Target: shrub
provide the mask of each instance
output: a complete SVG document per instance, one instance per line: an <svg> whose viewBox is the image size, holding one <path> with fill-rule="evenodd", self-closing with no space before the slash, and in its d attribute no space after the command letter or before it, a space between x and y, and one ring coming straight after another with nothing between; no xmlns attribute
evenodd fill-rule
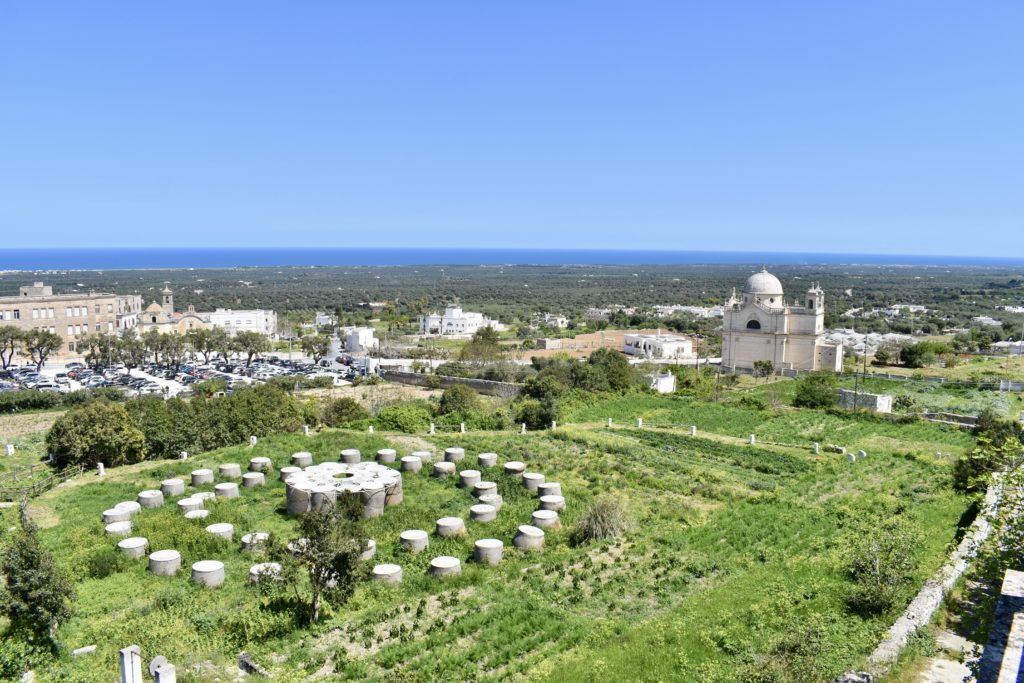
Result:
<svg viewBox="0 0 1024 683"><path fill-rule="evenodd" d="M35 528L27 522L24 527L8 544L0 555L0 574L3 580L0 584L0 614L9 619L12 629L34 635L37 639L52 638L59 624L71 618L74 589L71 582L55 564L52 556L42 547Z"/></svg>
<svg viewBox="0 0 1024 683"><path fill-rule="evenodd" d="M47 449L53 456L56 466L80 465L90 466L100 462L112 466L135 463L145 459L145 437L123 405L102 401L95 401L71 410L57 419L46 438Z"/></svg>
<svg viewBox="0 0 1024 683"><path fill-rule="evenodd" d="M826 408L837 404L838 381L834 373L827 371L819 371L806 374L797 380L793 405L798 407L813 408Z"/></svg>
<svg viewBox="0 0 1024 683"><path fill-rule="evenodd" d="M369 418L369 413L354 399L347 397L330 400L324 407L321 416L323 423L332 427L337 427L347 423L363 420Z"/></svg>
<svg viewBox="0 0 1024 683"><path fill-rule="evenodd" d="M475 390L468 386L460 384L456 384L443 392L440 398L437 411L438 415L446 415L455 414L464 416L480 408L479 396Z"/></svg>
<svg viewBox="0 0 1024 683"><path fill-rule="evenodd" d="M424 431L429 427L432 415L430 409L424 404L420 402L411 402L387 406L379 412L374 421L380 429L408 433L412 433Z"/></svg>
<svg viewBox="0 0 1024 683"><path fill-rule="evenodd" d="M903 518L895 517L875 526L859 529L854 539L848 563L848 569L855 586L847 602L855 612L866 614L878 614L891 609L911 582L914 567L912 551L918 540L918 534Z"/></svg>
<svg viewBox="0 0 1024 683"><path fill-rule="evenodd" d="M628 517L624 506L621 500L608 496L603 496L596 499L582 517L573 531L572 536L573 541L578 544L596 540L604 540L618 537L625 533L628 527Z"/></svg>
<svg viewBox="0 0 1024 683"><path fill-rule="evenodd" d="M531 398L526 398L518 401L515 405L516 422L526 424L528 429L543 429L549 426L551 422L558 419L558 412L554 401L543 401Z"/></svg>

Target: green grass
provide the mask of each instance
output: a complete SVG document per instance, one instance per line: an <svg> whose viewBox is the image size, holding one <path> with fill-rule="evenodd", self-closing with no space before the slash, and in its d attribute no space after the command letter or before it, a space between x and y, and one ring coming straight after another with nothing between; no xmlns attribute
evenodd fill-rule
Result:
<svg viewBox="0 0 1024 683"><path fill-rule="evenodd" d="M280 680L299 680L319 671L335 680L500 680L510 678L562 680L683 680L736 681L746 665L788 633L812 623L821 626L822 654L815 665L821 679L860 665L894 615L866 619L847 612L844 600L852 586L844 570L844 551L859 525L899 512L912 517L928 539L916 552L918 585L941 564L969 502L949 492L948 462L933 459L936 442L946 451L967 447L969 438L928 425L901 425L801 411L774 412L663 397L631 396L581 408L575 420L601 423L611 414L623 428L572 426L524 435L484 433L441 435L427 439L438 452L448 445L462 445L469 455L459 468L476 468L475 453L497 451L500 466L484 476L495 480L506 501L495 523L479 524L468 521L469 493L426 474L404 476L405 502L366 524L367 535L378 541L377 561L402 564L405 580L398 588L362 582L350 602L313 629L297 628L291 608L261 595L245 582L249 566L261 558L238 551L237 538L250 531L271 531L290 538L295 522L283 512L284 486L272 475L267 486L215 504L204 524L186 523L172 502L136 516L134 534L149 537L152 550L172 546L183 552L183 571L175 578L151 577L142 561L111 560L114 541L102 534L101 511L170 476L185 475L192 469L267 454L279 469L294 451L310 450L317 462L336 459L341 447L357 447L368 456L392 437L330 430L310 438L283 434L261 440L256 448L232 447L181 462L146 463L69 483L42 496L35 504L50 524L41 537L77 582L76 616L58 632L65 649L98 644L96 655L73 659L66 655L39 673L41 680L107 681L117 677L117 649L137 642L147 659L161 653L177 665L181 680L206 680L225 671L242 649L249 651ZM536 499L499 470L502 462L515 459L561 483L567 500L562 531L549 531L542 554L521 554L510 547L516 525L528 522ZM611 493L625 501L632 523L626 538L574 548L569 530L596 495ZM813 456L808 450L745 445L724 436L743 436L752 431L787 442L839 433L847 445L871 444L869 458L850 464L840 455ZM415 527L432 532L436 518L454 514L468 520L466 539L431 539L428 551L413 558L398 546L398 532ZM192 561L219 558L227 564L227 584L215 590L197 588L187 578ZM471 561L473 540L485 537L504 539L507 555L499 567L478 567ZM430 559L444 553L463 559L463 575L441 583L426 574ZM634 429L631 418L640 413L648 420L700 425L698 439L681 430ZM215 520L234 523L236 543L214 541L202 528Z"/></svg>

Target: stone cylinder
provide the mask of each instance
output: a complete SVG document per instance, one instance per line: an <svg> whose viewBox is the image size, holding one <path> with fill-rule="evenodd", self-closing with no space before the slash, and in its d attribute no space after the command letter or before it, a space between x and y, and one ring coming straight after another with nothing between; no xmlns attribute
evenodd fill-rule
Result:
<svg viewBox="0 0 1024 683"><path fill-rule="evenodd" d="M423 462L418 456L406 456L401 458L400 469L403 472L417 473L421 471L423 466Z"/></svg>
<svg viewBox="0 0 1024 683"><path fill-rule="evenodd" d="M210 515L209 510L203 509L199 509L195 510L192 510L185 513L184 517L189 520L201 520L205 519Z"/></svg>
<svg viewBox="0 0 1024 683"><path fill-rule="evenodd" d="M220 498L234 498L239 496L239 491L237 483L231 482L224 482L215 485L214 490L216 496Z"/></svg>
<svg viewBox="0 0 1024 683"><path fill-rule="evenodd" d="M237 463L226 463L218 466L219 477L226 479L237 479L241 477L241 465Z"/></svg>
<svg viewBox="0 0 1024 683"><path fill-rule="evenodd" d="M131 533L132 527L132 523L129 521L117 521L107 524L105 527L105 534L113 536L127 536Z"/></svg>
<svg viewBox="0 0 1024 683"><path fill-rule="evenodd" d="M211 491L205 491L201 492L194 492L191 497L192 498L205 503L205 501L212 500L216 498L215 493Z"/></svg>
<svg viewBox="0 0 1024 683"><path fill-rule="evenodd" d="M177 502L178 507L181 512L185 513L201 509L205 505L201 499L197 499L193 497L182 499Z"/></svg>
<svg viewBox="0 0 1024 683"><path fill-rule="evenodd" d="M311 493L311 509L318 510L326 505L333 506L337 501L337 491L333 486L325 485L314 487Z"/></svg>
<svg viewBox="0 0 1024 683"><path fill-rule="evenodd" d="M469 470L462 470L459 474L459 487L466 488L472 489L481 479L481 475L480 471L468 469Z"/></svg>
<svg viewBox="0 0 1024 683"><path fill-rule="evenodd" d="M523 485L528 491L535 492L537 491L540 484L544 483L544 475L540 473L530 472L523 473L522 481Z"/></svg>
<svg viewBox="0 0 1024 683"><path fill-rule="evenodd" d="M285 466L280 469L279 474L279 478L281 482L286 482L291 475L299 473L302 471L302 468L295 466Z"/></svg>
<svg viewBox="0 0 1024 683"><path fill-rule="evenodd" d="M397 584L402 582L402 570L401 566L394 564L377 564L372 571L372 580L390 584Z"/></svg>
<svg viewBox="0 0 1024 683"><path fill-rule="evenodd" d="M539 508L542 510L552 510L557 512L565 509L565 498L559 495L546 495L540 497Z"/></svg>
<svg viewBox="0 0 1024 683"><path fill-rule="evenodd" d="M561 484L557 482L545 482L538 485L537 491L540 496L551 495L555 495L559 496L563 495L562 492Z"/></svg>
<svg viewBox="0 0 1024 683"><path fill-rule="evenodd" d="M497 539L480 539L475 542L474 547L474 560L481 564L486 564L495 565L499 564L502 558L504 545L502 541Z"/></svg>
<svg viewBox="0 0 1024 683"><path fill-rule="evenodd" d="M530 525L520 525L513 539L513 546L522 550L539 550L543 548L544 542L544 530Z"/></svg>
<svg viewBox="0 0 1024 683"><path fill-rule="evenodd" d="M451 556L439 556L431 560L430 564L429 573L436 578L440 578L457 575L461 573L461 564L459 559Z"/></svg>
<svg viewBox="0 0 1024 683"><path fill-rule="evenodd" d="M340 454L340 462L347 464L355 464L361 462L361 455L359 449L343 449Z"/></svg>
<svg viewBox="0 0 1024 683"><path fill-rule="evenodd" d="M396 462L397 454L395 449L386 448L382 449L379 449L376 454L376 459L379 464L388 464Z"/></svg>
<svg viewBox="0 0 1024 683"><path fill-rule="evenodd" d="M102 520L104 524L110 524L116 522L129 521L131 516L129 512L122 509L112 508L104 511L102 514Z"/></svg>
<svg viewBox="0 0 1024 683"><path fill-rule="evenodd" d="M419 450L421 451L415 451L411 453L411 456L418 457L424 463L430 463L433 459L433 455L431 451Z"/></svg>
<svg viewBox="0 0 1024 683"><path fill-rule="evenodd" d="M246 488L253 488L265 485L265 476L263 472L248 472L242 477L243 481L243 486Z"/></svg>
<svg viewBox="0 0 1024 683"><path fill-rule="evenodd" d="M359 493L362 506L362 518L373 518L382 515L386 502L386 492L384 486L380 485L374 488L363 488Z"/></svg>
<svg viewBox="0 0 1024 683"><path fill-rule="evenodd" d="M490 481L478 481L473 486L473 495L478 498L485 495L496 494L497 492L497 483Z"/></svg>
<svg viewBox="0 0 1024 683"><path fill-rule="evenodd" d="M164 494L159 490L142 490L137 496L137 502L142 508L151 509L161 507L164 502Z"/></svg>
<svg viewBox="0 0 1024 683"><path fill-rule="evenodd" d="M512 476L522 476L525 471L526 466L525 463L518 461L510 461L505 463L503 468L505 473Z"/></svg>
<svg viewBox="0 0 1024 683"><path fill-rule="evenodd" d="M246 534L241 537L241 548L242 552L255 550L269 539L269 533L265 532L252 532Z"/></svg>
<svg viewBox="0 0 1024 683"><path fill-rule="evenodd" d="M133 516L141 511L141 505L135 501L124 501L117 503L114 507L114 509L126 512L131 516Z"/></svg>
<svg viewBox="0 0 1024 683"><path fill-rule="evenodd" d="M148 543L147 539L143 537L130 537L122 540L117 543L117 548L128 557L135 559L140 558L145 556Z"/></svg>
<svg viewBox="0 0 1024 683"><path fill-rule="evenodd" d="M535 527L543 529L548 528L556 529L560 527L560 521L558 513L554 510L542 509L533 512L532 517L531 524Z"/></svg>
<svg viewBox="0 0 1024 683"><path fill-rule="evenodd" d="M416 554L423 551L428 547L429 541L428 533L423 530L414 529L401 532L400 537L400 545L411 553Z"/></svg>
<svg viewBox="0 0 1024 683"><path fill-rule="evenodd" d="M296 516L308 512L311 508L311 490L296 486L290 486L287 491L287 497L286 508L289 515Z"/></svg>
<svg viewBox="0 0 1024 683"><path fill-rule="evenodd" d="M184 481L181 479L168 479L162 481L160 491L166 496L176 496L184 493L185 485Z"/></svg>
<svg viewBox="0 0 1024 683"><path fill-rule="evenodd" d="M254 457L250 459L248 468L250 472L271 472L273 468L272 460L268 457Z"/></svg>
<svg viewBox="0 0 1024 683"><path fill-rule="evenodd" d="M224 540L232 540L233 536L233 525L228 523L214 523L206 527L207 532L215 536Z"/></svg>
<svg viewBox="0 0 1024 683"><path fill-rule="evenodd" d="M496 519L496 509L492 505L480 503L470 507L470 515L472 521L479 522L489 522Z"/></svg>
<svg viewBox="0 0 1024 683"><path fill-rule="evenodd" d="M214 476L212 470L206 469L198 469L191 472L191 482L192 486L199 486L211 483L214 481Z"/></svg>
<svg viewBox="0 0 1024 683"><path fill-rule="evenodd" d="M385 485L386 498L385 501L386 506L392 506L399 505L404 499L404 493L402 479L400 475L386 484Z"/></svg>
<svg viewBox="0 0 1024 683"><path fill-rule="evenodd" d="M224 583L225 575L223 562L212 560L204 560L193 563L191 570L191 579L196 584L208 587L218 587Z"/></svg>
<svg viewBox="0 0 1024 683"><path fill-rule="evenodd" d="M479 497L479 502L485 504L490 505L495 508L496 511L500 510L503 504L503 497L500 495L495 493L493 494L486 494Z"/></svg>
<svg viewBox="0 0 1024 683"><path fill-rule="evenodd" d="M359 561L367 561L375 556L377 549L377 545L375 539L367 539L363 550L358 557Z"/></svg>
<svg viewBox="0 0 1024 683"><path fill-rule="evenodd" d="M457 462L463 460L465 456L465 450L460 447L449 447L444 450L444 460L447 462Z"/></svg>
<svg viewBox="0 0 1024 683"><path fill-rule="evenodd" d="M445 461L447 462L438 462L433 465L433 476L440 478L445 478L455 474L456 468L454 463Z"/></svg>
<svg viewBox="0 0 1024 683"><path fill-rule="evenodd" d="M181 564L181 555L177 550L169 549L155 551L150 554L148 560L148 570L153 574L159 576L174 576L180 568Z"/></svg>
<svg viewBox="0 0 1024 683"><path fill-rule="evenodd" d="M254 584L263 581L274 581L278 580L282 568L280 564L275 562L265 562L252 565L249 571L248 581Z"/></svg>
<svg viewBox="0 0 1024 683"><path fill-rule="evenodd" d="M466 532L464 521L460 518L456 517L444 517L436 520L436 534L440 537L452 537L464 535Z"/></svg>
<svg viewBox="0 0 1024 683"><path fill-rule="evenodd" d="M478 466L482 468L487 468L494 467L497 462L497 454L488 452L489 453L482 453L477 455Z"/></svg>
<svg viewBox="0 0 1024 683"><path fill-rule="evenodd" d="M307 452L296 452L291 455L291 465L300 468L311 466L313 463L313 457L311 453Z"/></svg>

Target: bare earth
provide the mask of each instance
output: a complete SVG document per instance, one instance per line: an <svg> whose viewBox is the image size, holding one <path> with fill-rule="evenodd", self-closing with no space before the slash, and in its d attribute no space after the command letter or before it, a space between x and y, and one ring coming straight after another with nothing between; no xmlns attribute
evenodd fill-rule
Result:
<svg viewBox="0 0 1024 683"><path fill-rule="evenodd" d="M46 431L64 411L52 411L50 412L37 412L21 414L14 414L0 415L0 443L10 442L19 437Z"/></svg>

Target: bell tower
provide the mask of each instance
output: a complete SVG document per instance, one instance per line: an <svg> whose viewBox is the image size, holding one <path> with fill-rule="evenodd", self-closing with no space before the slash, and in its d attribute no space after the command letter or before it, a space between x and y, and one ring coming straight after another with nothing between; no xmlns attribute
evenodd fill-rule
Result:
<svg viewBox="0 0 1024 683"><path fill-rule="evenodd" d="M161 293L162 298L161 301L161 305L164 311L168 315L172 315L174 311L173 297L173 293L170 289L167 282Z"/></svg>

